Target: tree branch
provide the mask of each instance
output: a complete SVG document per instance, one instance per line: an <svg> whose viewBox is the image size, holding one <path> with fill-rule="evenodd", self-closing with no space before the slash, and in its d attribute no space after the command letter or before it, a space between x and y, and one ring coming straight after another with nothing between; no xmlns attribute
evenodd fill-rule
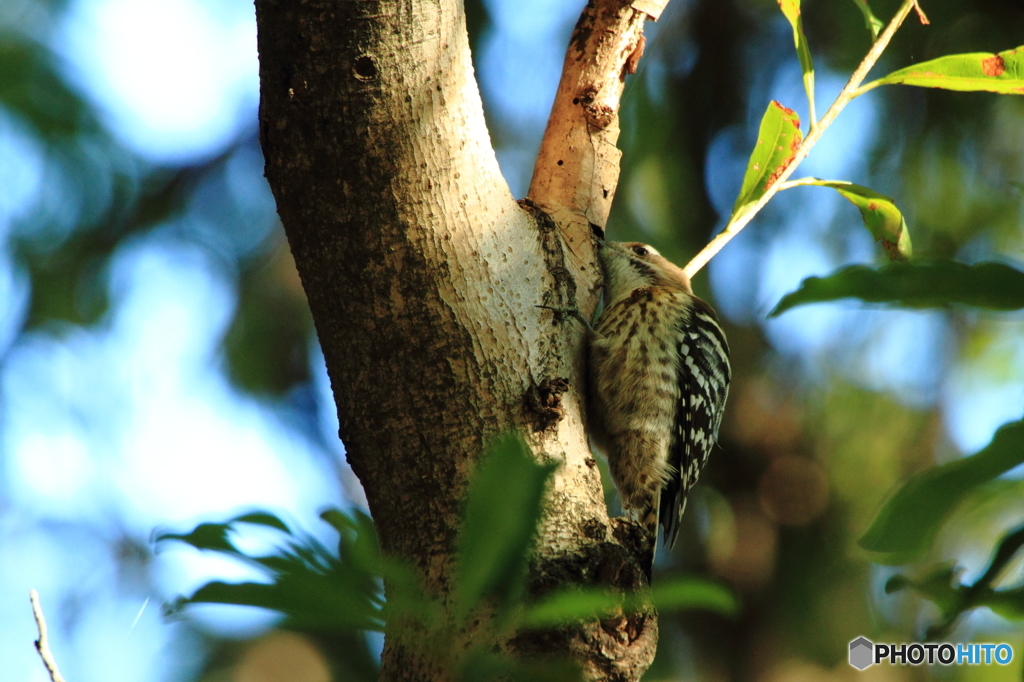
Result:
<svg viewBox="0 0 1024 682"><path fill-rule="evenodd" d="M624 590L642 587L643 580L624 524L608 518L598 469L589 449L583 414L583 328L540 307L595 307L600 273L583 210L580 254L572 252L574 239L532 202L516 203L499 171L486 128L472 66L461 4L458 0L382 0L339 8L335 0L257 0L261 139L269 182L306 292L329 374L348 460L364 488L384 552L416 567L427 590L446 603L453 591L454 554L467 478L493 437L513 429L525 435L537 460L559 463L548 491L529 579L533 597L566 584L605 584ZM525 657L570 656L587 671L588 679L637 680L652 660L657 639L657 622L647 613L610 623L588 622L546 633L531 632L497 644ZM382 658L381 680L431 682L454 676L423 643L422 634L397 622L388 626ZM451 649L462 652L475 635L469 631ZM630 53L616 52L618 80Z"/></svg>
<svg viewBox="0 0 1024 682"><path fill-rule="evenodd" d="M626 76L634 71L643 51L643 25L648 18L656 19L669 0L593 0L584 10L574 29L565 58L562 74L535 166L528 197L556 220L568 242L590 243L590 224L605 227L617 185L621 153L616 144L619 134L618 113Z"/></svg>
<svg viewBox="0 0 1024 682"><path fill-rule="evenodd" d="M39 600L39 596L36 590L32 589L29 596L34 616L40 637L34 642L36 649L39 654L52 682L66 682L59 671L57 664L49 648L47 626Z"/></svg>
<svg viewBox="0 0 1024 682"><path fill-rule="evenodd" d="M823 134L849 102L859 95L858 87L876 63L896 32L911 10L917 7L917 0L905 0L873 45L840 93L819 122L811 126L808 133L794 154L785 165L773 184L760 198L753 207L733 216L724 229L695 256L684 268L685 274L692 279L718 252L750 222L778 191L785 188L785 182L807 156ZM924 15L918 10L920 17Z"/></svg>

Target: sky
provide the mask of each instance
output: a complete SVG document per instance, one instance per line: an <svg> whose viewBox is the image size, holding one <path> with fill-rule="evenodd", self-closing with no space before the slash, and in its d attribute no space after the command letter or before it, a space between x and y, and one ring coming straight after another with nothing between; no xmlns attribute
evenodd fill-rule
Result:
<svg viewBox="0 0 1024 682"><path fill-rule="evenodd" d="M27 280L6 251L0 253L0 388L5 411L0 416L0 492L0 660L9 679L41 682L47 678L30 644L35 635L28 606L28 589L37 589L52 620L53 648L69 681L125 682L186 677L202 662L194 627L223 636L247 636L269 627L274 618L242 609L197 609L193 626L162 620L159 604L214 578L237 579L249 576L236 565L178 548L159 553L151 570L139 562L137 575L125 575L109 548L149 538L155 527L179 530L255 507L277 510L312 531L321 508L348 503L329 462L343 457L322 357L314 342L308 350L321 417L313 436L289 420L286 406L240 393L225 377L217 343L233 313L235 284L189 236L195 225L167 224L122 244L104 277L113 304L95 327L30 332L15 340L28 298ZM875 247L862 229L840 249L829 248L827 228L839 211L857 219L852 207L814 187L779 198L782 207L730 244L711 264L708 275L722 311L733 323L760 324L779 353L799 360L810 377L843 370L849 379L921 407L940 405L953 443L965 454L984 446L1000 423L1020 417L1024 398L1024 351L1018 342L1019 318L991 321L995 341L983 353L998 354L1009 371L994 376L983 362L956 364L944 378L954 336L944 313L868 309L848 303L809 306L766 321L765 312L805 277L829 272L845 262L872 262ZM149 163L181 163L208 158L255 129L258 94L255 24L251 2L216 0L76 0L51 44L119 140ZM498 157L517 196L522 196L558 77L563 46L582 3L489 1L495 28L485 39L478 59L482 89L519 136ZM0 113L0 235L46 181L42 153L17 121ZM878 124L870 95L854 103L824 139L802 171L821 177L857 177L865 161L850 144ZM734 127L714 139L708 161L709 195L725 219L744 167L750 131ZM802 103L803 89L796 61L751 91L751 126L769 99ZM234 186L273 217L260 159L240 156L231 164ZM277 228L271 219L229 237L223 247L239 253L260 248ZM843 79L822 69L818 71L819 111ZM145 571L154 571L156 591L150 593ZM834 354L842 346L851 356L836 364Z"/></svg>

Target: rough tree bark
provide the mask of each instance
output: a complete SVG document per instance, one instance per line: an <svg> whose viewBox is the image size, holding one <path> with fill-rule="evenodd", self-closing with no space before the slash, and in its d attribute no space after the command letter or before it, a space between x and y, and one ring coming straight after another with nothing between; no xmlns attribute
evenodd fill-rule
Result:
<svg viewBox="0 0 1024 682"><path fill-rule="evenodd" d="M607 516L599 475L587 443L583 410L583 329L537 304L595 310L601 284L590 225L604 227L618 174L617 112L623 81L642 51L642 23L661 12L654 0L592 0L575 29L528 199L517 204L498 170L473 74L461 0L383 0L360 2L257 0L261 91L260 121L266 171L309 301L331 379L348 460L364 486L384 551L411 561L440 596L448 594L460 506L468 473L492 437L513 428L524 434L539 459L561 462L549 494L530 582L536 592L569 582L640 587L636 526ZM502 645L522 655L571 654L594 680L637 680L650 663L657 640L657 622L649 613L515 639ZM401 633L390 632L381 662L383 680L437 680L446 676Z"/></svg>

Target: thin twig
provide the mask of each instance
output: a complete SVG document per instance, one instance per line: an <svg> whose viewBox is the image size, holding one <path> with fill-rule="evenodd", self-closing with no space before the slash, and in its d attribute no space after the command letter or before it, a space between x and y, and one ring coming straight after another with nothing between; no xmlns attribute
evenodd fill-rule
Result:
<svg viewBox="0 0 1024 682"><path fill-rule="evenodd" d="M820 184L820 179L813 177L805 177L794 180L779 183L778 191L781 191L799 186L811 186Z"/></svg>
<svg viewBox="0 0 1024 682"><path fill-rule="evenodd" d="M33 589L30 592L30 600L33 612L39 633L39 637L35 642L35 646L48 672L52 682L65 682L65 681L58 669L56 662L49 648L46 622L39 601L37 590Z"/></svg>
<svg viewBox="0 0 1024 682"><path fill-rule="evenodd" d="M732 217L726 227L693 258L683 270L690 279L737 234L741 231L780 189L788 178L809 153L825 131L850 101L858 94L857 89L878 60L893 36L910 12L916 6L917 0L904 0L898 11L877 39L840 93L816 126L811 126L807 135L774 182L753 206Z"/></svg>
<svg viewBox="0 0 1024 682"><path fill-rule="evenodd" d="M914 8L918 16L920 23L924 25L929 25L930 21L925 14L923 10L920 6L920 0L914 0Z"/></svg>

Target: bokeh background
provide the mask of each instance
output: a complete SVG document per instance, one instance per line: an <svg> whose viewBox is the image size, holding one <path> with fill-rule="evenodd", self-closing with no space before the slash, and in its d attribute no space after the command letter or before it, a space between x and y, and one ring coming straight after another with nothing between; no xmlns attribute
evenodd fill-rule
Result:
<svg viewBox="0 0 1024 682"><path fill-rule="evenodd" d="M0 575L0 681L47 680L35 653L28 590L38 589L50 621L53 648L68 681L326 682L328 668L310 640L273 630L274 615L246 608L193 608L186 619L164 620L161 604L211 579L253 577L239 566L180 547L153 547L153 529L179 530L255 508L269 509L330 541L315 513L324 507L363 504L358 484L345 464L329 387L304 297L265 181L257 137L258 69L253 6L244 0L3 0L0 4ZM847 642L862 634L876 641L911 641L938 617L933 607L910 594L884 595L883 584L897 569L876 564L855 544L888 494L912 472L980 450L999 426L1024 414L1024 315L957 310L903 311L844 302L803 307L769 320L766 313L805 277L882 259L853 206L825 188L785 191L694 283L725 317L736 369L721 445L688 508L681 540L657 569L715 576L735 587L744 605L736 619L692 613L663 616L660 654L647 679L768 682L1022 679L1024 631L983 610L962 621L951 640L1011 642L1017 653L1012 665L945 669L875 667L859 674L846 664ZM771 98L807 115L791 30L773 0L673 0L660 22L648 25L647 52L625 92L622 121L623 171L609 236L650 242L683 263L721 226L730 211L762 113ZM883 87L852 103L798 173L853 181L894 197L907 215L917 255L1024 263L1024 98ZM467 9L477 71L500 163L517 197L524 195L579 0L470 0ZM1024 8L1015 0L925 1L931 27L910 19L878 66L880 72L954 52L997 51L1024 44ZM909 574L943 560L977 573L1000 534L1024 518L1024 484L1013 471L961 504L924 563L898 569ZM823 111L869 46L870 36L853 0L804 0L804 19L817 67L818 111ZM891 17L896 0L873 0L876 15ZM1020 580L1020 561L1005 579Z"/></svg>

